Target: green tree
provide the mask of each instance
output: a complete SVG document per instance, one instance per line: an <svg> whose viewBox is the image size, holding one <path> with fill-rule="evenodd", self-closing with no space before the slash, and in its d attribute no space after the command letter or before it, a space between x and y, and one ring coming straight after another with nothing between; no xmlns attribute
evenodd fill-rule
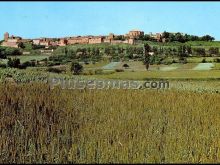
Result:
<svg viewBox="0 0 220 165"><path fill-rule="evenodd" d="M209 50L209 54L212 55L219 55L219 48L217 47L210 47Z"/></svg>
<svg viewBox="0 0 220 165"><path fill-rule="evenodd" d="M19 68L20 64L20 59L16 58L13 59L9 58L8 59L7 65L10 67L15 68Z"/></svg>
<svg viewBox="0 0 220 165"><path fill-rule="evenodd" d="M204 35L206 36L202 36L201 39L203 41L211 41L215 40L215 38L209 35Z"/></svg>
<svg viewBox="0 0 220 165"><path fill-rule="evenodd" d="M205 48L194 48L193 51L196 55L201 56L205 56L206 55Z"/></svg>
<svg viewBox="0 0 220 165"><path fill-rule="evenodd" d="M164 38L168 39L170 35L170 34L171 33L164 31L162 35L162 38Z"/></svg>
<svg viewBox="0 0 220 165"><path fill-rule="evenodd" d="M73 72L73 74L78 75L83 71L83 66L78 63L79 62L73 61L71 64L71 72Z"/></svg>
<svg viewBox="0 0 220 165"><path fill-rule="evenodd" d="M18 48L20 48L24 49L25 47L24 43L23 42L19 42L18 44Z"/></svg>
<svg viewBox="0 0 220 165"><path fill-rule="evenodd" d="M149 69L150 61L150 56L149 52L151 51L151 47L146 43L144 45L144 63L147 71Z"/></svg>

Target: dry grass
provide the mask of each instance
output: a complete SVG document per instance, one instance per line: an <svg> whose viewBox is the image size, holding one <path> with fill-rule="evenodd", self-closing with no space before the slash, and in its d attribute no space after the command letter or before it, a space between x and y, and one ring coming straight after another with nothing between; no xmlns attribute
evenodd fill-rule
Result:
<svg viewBox="0 0 220 165"><path fill-rule="evenodd" d="M169 91L121 90L62 90L58 88L51 90L47 85L39 84L27 84L23 85L0 85L0 159L0 163L147 163L172 163L177 162L182 163L186 163L190 162L195 163L220 162L220 139L220 129L219 125L220 121L220 95L216 94L185 92Z"/></svg>

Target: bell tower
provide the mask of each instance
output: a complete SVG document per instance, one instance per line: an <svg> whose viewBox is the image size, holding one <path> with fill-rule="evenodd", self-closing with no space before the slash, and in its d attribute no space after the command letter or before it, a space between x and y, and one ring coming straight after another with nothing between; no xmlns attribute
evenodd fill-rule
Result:
<svg viewBox="0 0 220 165"><path fill-rule="evenodd" d="M7 32L5 33L4 34L4 41L6 41L7 42L9 37L9 33Z"/></svg>

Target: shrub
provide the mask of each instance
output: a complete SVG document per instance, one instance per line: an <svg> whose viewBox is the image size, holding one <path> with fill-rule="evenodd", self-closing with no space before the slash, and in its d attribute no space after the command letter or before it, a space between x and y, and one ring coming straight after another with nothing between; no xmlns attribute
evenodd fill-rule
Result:
<svg viewBox="0 0 220 165"><path fill-rule="evenodd" d="M79 75L83 70L83 66L81 65L77 62L72 62L70 70L74 73L73 74Z"/></svg>
<svg viewBox="0 0 220 165"><path fill-rule="evenodd" d="M123 67L125 68L129 68L129 65L128 64L124 64Z"/></svg>
<svg viewBox="0 0 220 165"><path fill-rule="evenodd" d="M7 65L12 68L19 68L20 63L20 59L16 58L13 59L9 58L8 59Z"/></svg>
<svg viewBox="0 0 220 165"><path fill-rule="evenodd" d="M179 60L180 63L185 64L187 63L187 58L183 57L180 57Z"/></svg>
<svg viewBox="0 0 220 165"><path fill-rule="evenodd" d="M156 64L159 65L161 64L161 61L157 61Z"/></svg>
<svg viewBox="0 0 220 165"><path fill-rule="evenodd" d="M220 59L218 58L216 58L215 57L214 62L219 63L220 63Z"/></svg>
<svg viewBox="0 0 220 165"><path fill-rule="evenodd" d="M56 73L61 73L62 71L62 70L58 68L54 68L50 67L46 69L48 70L46 71Z"/></svg>
<svg viewBox="0 0 220 165"><path fill-rule="evenodd" d="M30 67L28 66L32 67L36 66L36 65L35 61L27 61L22 64L23 65L27 67Z"/></svg>
<svg viewBox="0 0 220 165"><path fill-rule="evenodd" d="M166 65L171 65L173 63L170 61L166 61L162 63Z"/></svg>
<svg viewBox="0 0 220 165"><path fill-rule="evenodd" d="M124 72L124 69L115 69L116 72Z"/></svg>
<svg viewBox="0 0 220 165"><path fill-rule="evenodd" d="M28 67L24 64L19 64L18 68L21 69L26 69Z"/></svg>
<svg viewBox="0 0 220 165"><path fill-rule="evenodd" d="M85 71L84 72L83 70L82 75L94 75L95 73L95 71L93 70L87 70Z"/></svg>
<svg viewBox="0 0 220 165"><path fill-rule="evenodd" d="M6 68L8 66L5 64L0 63L0 68Z"/></svg>
<svg viewBox="0 0 220 165"><path fill-rule="evenodd" d="M95 74L103 74L103 70L101 69L96 69L95 72Z"/></svg>
<svg viewBox="0 0 220 165"><path fill-rule="evenodd" d="M201 62L204 63L206 63L207 62L205 58L203 58Z"/></svg>
<svg viewBox="0 0 220 165"><path fill-rule="evenodd" d="M175 61L173 58L172 63L177 63L176 60Z"/></svg>

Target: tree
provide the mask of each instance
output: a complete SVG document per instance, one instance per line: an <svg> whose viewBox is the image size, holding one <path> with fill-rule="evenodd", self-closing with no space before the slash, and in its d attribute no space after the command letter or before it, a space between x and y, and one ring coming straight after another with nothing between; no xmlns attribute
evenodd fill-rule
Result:
<svg viewBox="0 0 220 165"><path fill-rule="evenodd" d="M178 33L175 34L175 40L179 42L183 42L181 43L185 42L185 38L182 34L178 32Z"/></svg>
<svg viewBox="0 0 220 165"><path fill-rule="evenodd" d="M175 35L171 33L169 35L169 42L171 42L175 41Z"/></svg>
<svg viewBox="0 0 220 165"><path fill-rule="evenodd" d="M128 64L124 64L123 67L125 68L129 68L129 65Z"/></svg>
<svg viewBox="0 0 220 165"><path fill-rule="evenodd" d="M206 36L202 36L201 39L203 41L211 41L215 40L215 38L209 35L204 35Z"/></svg>
<svg viewBox="0 0 220 165"><path fill-rule="evenodd" d="M186 50L188 54L192 54L192 50L191 46L187 46L186 49Z"/></svg>
<svg viewBox="0 0 220 165"><path fill-rule="evenodd" d="M19 68L20 64L20 59L16 58L13 59L9 58L8 59L7 65L10 67L17 68Z"/></svg>
<svg viewBox="0 0 220 165"><path fill-rule="evenodd" d="M170 34L171 33L164 31L162 35L162 38L164 38L168 39L170 35Z"/></svg>
<svg viewBox="0 0 220 165"><path fill-rule="evenodd" d="M203 58L202 61L202 63L206 63L207 62L205 58Z"/></svg>
<svg viewBox="0 0 220 165"><path fill-rule="evenodd" d="M18 48L20 48L24 49L25 48L25 44L24 46L23 42L19 42L18 44Z"/></svg>
<svg viewBox="0 0 220 165"><path fill-rule="evenodd" d="M71 64L71 72L72 70L73 74L78 75L83 71L83 66L81 65L77 62L73 61Z"/></svg>
<svg viewBox="0 0 220 165"><path fill-rule="evenodd" d="M143 38L143 40L148 41L152 40L151 39L151 36L149 34L145 34Z"/></svg>
<svg viewBox="0 0 220 165"><path fill-rule="evenodd" d="M195 54L201 56L205 56L206 55L205 48L194 48L193 50Z"/></svg>
<svg viewBox="0 0 220 165"><path fill-rule="evenodd" d="M146 42L144 45L144 63L147 70L149 69L150 61L150 57L149 53L151 49L151 48Z"/></svg>
<svg viewBox="0 0 220 165"><path fill-rule="evenodd" d="M217 47L210 47L209 50L209 54L212 55L218 55L219 53L219 48Z"/></svg>
<svg viewBox="0 0 220 165"><path fill-rule="evenodd" d="M6 59L7 57L5 53L6 52L0 49L0 59Z"/></svg>

